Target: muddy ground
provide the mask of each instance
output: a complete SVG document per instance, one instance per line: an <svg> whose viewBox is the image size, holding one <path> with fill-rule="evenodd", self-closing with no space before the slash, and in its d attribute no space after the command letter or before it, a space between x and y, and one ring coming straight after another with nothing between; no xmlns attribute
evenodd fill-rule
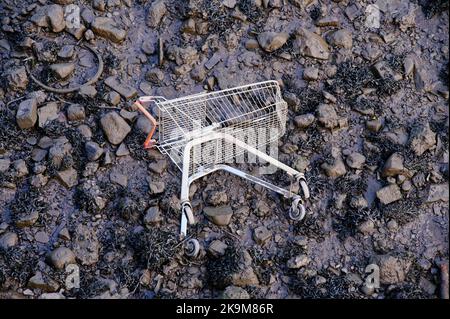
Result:
<svg viewBox="0 0 450 319"><path fill-rule="evenodd" d="M3 0L0 4L0 129L0 297L7 298L436 298L448 296L448 1L258 0L89 0ZM203 91L211 91L271 79L278 80L289 107L287 130L279 142L279 160L305 173L312 195L306 203L308 215L301 221L291 221L288 214L289 203L273 193L230 174L217 172L195 182L190 191L197 224L188 231L199 240L202 248L198 258L186 257L178 240L180 208L180 172L167 156L141 148L151 124L131 106L138 96L157 95L172 98ZM366 284L366 266L373 264L379 268L380 286L374 288ZM71 24L70 12L63 12L71 3L80 7L81 25ZM73 263L79 267L80 281L78 288L66 284ZM78 87L95 76L100 64L93 52L98 52L104 64L100 77L92 85ZM281 171L264 177L276 184L290 186ZM237 164L244 171L255 172L256 164ZM75 88L73 92L59 93L36 82L58 89ZM206 218L208 210L222 213L221 218Z"/></svg>

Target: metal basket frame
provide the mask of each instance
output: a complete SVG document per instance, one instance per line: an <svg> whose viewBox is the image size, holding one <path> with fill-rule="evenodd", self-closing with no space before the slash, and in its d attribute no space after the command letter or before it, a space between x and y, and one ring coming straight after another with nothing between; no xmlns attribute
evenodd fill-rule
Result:
<svg viewBox="0 0 450 319"><path fill-rule="evenodd" d="M189 186L197 179L218 170L224 170L272 190L288 198L293 199L291 209L303 218L305 214L302 196L292 191L281 188L229 165L239 156L245 153L253 155L283 170L300 185L305 199L309 198L309 190L303 174L268 155L263 151L268 144L279 139L286 131L287 103L283 100L280 87L277 81L265 81L248 85L207 93L200 93L169 100L159 96L146 96L139 98L135 105L152 122L152 129L144 144L145 148L157 147L161 153L168 155L182 172L181 197L182 212L180 236L184 238L187 234L187 223L195 223L189 199ZM147 109L152 102L156 105L157 120L153 117ZM152 138L158 128L158 142ZM197 151L197 149L209 150L209 152Z"/></svg>

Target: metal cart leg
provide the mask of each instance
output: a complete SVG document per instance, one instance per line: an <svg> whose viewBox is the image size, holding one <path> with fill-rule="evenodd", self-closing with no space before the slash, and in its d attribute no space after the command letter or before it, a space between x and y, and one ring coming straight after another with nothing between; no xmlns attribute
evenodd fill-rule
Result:
<svg viewBox="0 0 450 319"><path fill-rule="evenodd" d="M222 169L279 193L285 197L293 199L290 215L293 219L301 219L306 215L301 196L267 182L257 177L245 173L239 170L224 164L218 164L202 172L189 176L190 164L190 153L193 146L215 139L223 139L238 146L259 157L273 165L283 170L289 175L296 178L299 182L305 199L309 198L310 194L304 175L296 170L282 163L277 160L229 134L212 132L206 136L200 137L190 141L186 145L183 152L182 180L181 189L181 194L180 198L182 207L181 226L180 234L182 238L187 236L187 223L194 224L194 218L192 212L192 208L189 201L189 186L193 181L214 171Z"/></svg>

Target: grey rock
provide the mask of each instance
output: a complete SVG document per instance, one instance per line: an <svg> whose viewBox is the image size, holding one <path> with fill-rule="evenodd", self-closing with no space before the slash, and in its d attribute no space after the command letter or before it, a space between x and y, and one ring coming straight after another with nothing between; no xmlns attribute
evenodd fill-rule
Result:
<svg viewBox="0 0 450 319"><path fill-rule="evenodd" d="M109 87L118 93L126 99L130 99L135 97L137 94L137 90L134 88L128 85L120 83L120 82L116 77L112 76L111 76L106 79L104 83Z"/></svg>
<svg viewBox="0 0 450 319"><path fill-rule="evenodd" d="M69 248L63 247L59 247L52 251L49 256L49 262L57 269L62 269L67 265L76 263L75 258L75 254Z"/></svg>
<svg viewBox="0 0 450 319"><path fill-rule="evenodd" d="M148 226L152 226L162 221L163 219L160 213L160 210L158 206L152 206L147 210L143 220L145 225Z"/></svg>
<svg viewBox="0 0 450 319"><path fill-rule="evenodd" d="M49 5L41 7L37 9L35 14L29 20L34 23L40 27L49 27L54 32L59 32L63 31L65 27L64 12L63 7L57 4L52 4L54 5Z"/></svg>
<svg viewBox="0 0 450 319"><path fill-rule="evenodd" d="M165 183L161 181L157 182L158 181L153 181L149 183L149 187L151 195L152 194L159 194L164 192L165 188Z"/></svg>
<svg viewBox="0 0 450 319"><path fill-rule="evenodd" d="M116 171L112 171L110 174L110 181L123 187L126 187L128 183L128 178L127 176Z"/></svg>
<svg viewBox="0 0 450 319"><path fill-rule="evenodd" d="M83 121L85 118L85 111L84 107L78 104L71 104L67 109L67 116L70 121Z"/></svg>
<svg viewBox="0 0 450 319"><path fill-rule="evenodd" d="M321 27L339 27L340 25L340 19L334 16L327 16L322 18L315 23L316 26Z"/></svg>
<svg viewBox="0 0 450 319"><path fill-rule="evenodd" d="M306 67L303 73L303 78L306 80L310 81L314 81L318 79L319 77L319 69L315 67Z"/></svg>
<svg viewBox="0 0 450 319"><path fill-rule="evenodd" d="M55 280L51 279L48 275L44 275L39 271L37 271L34 276L31 277L28 282L28 287L34 289L39 289L46 292L55 292L59 289L59 285Z"/></svg>
<svg viewBox="0 0 450 319"><path fill-rule="evenodd" d="M377 120L371 120L366 122L367 129L373 132L378 132L382 127L382 121L379 119L375 119Z"/></svg>
<svg viewBox="0 0 450 319"><path fill-rule="evenodd" d="M245 48L248 50L254 50L258 48L259 46L259 44L257 40L255 39L248 39L245 43Z"/></svg>
<svg viewBox="0 0 450 319"><path fill-rule="evenodd" d="M286 42L290 35L284 32L279 33L275 32L264 32L259 34L257 38L260 45L266 52L272 52L282 47Z"/></svg>
<svg viewBox="0 0 450 319"><path fill-rule="evenodd" d="M204 64L204 67L209 70L210 70L221 61L222 57L221 54L217 53L214 53L212 57Z"/></svg>
<svg viewBox="0 0 450 319"><path fill-rule="evenodd" d="M92 137L92 132L89 126L84 124L82 124L78 126L77 129L84 138L89 139Z"/></svg>
<svg viewBox="0 0 450 319"><path fill-rule="evenodd" d="M58 293L54 292L55 293L44 293L39 296L38 299L66 299L66 298L62 293Z"/></svg>
<svg viewBox="0 0 450 319"><path fill-rule="evenodd" d="M120 157L123 156L129 155L130 153L125 143L121 143L118 148L116 152L116 156Z"/></svg>
<svg viewBox="0 0 450 319"><path fill-rule="evenodd" d="M232 278L231 283L236 286L242 287L251 286L255 286L259 285L259 280L252 267L248 267L243 269L239 269L237 272L232 275Z"/></svg>
<svg viewBox="0 0 450 319"><path fill-rule="evenodd" d="M149 9L147 19L147 24L148 26L153 28L158 27L161 21L165 14L166 14L167 10L164 0L158 0L154 2L153 2Z"/></svg>
<svg viewBox="0 0 450 319"><path fill-rule="evenodd" d="M37 120L37 104L36 99L27 99L29 100L22 101L19 105L18 110L16 116L17 123L21 129L27 129L33 127Z"/></svg>
<svg viewBox="0 0 450 319"><path fill-rule="evenodd" d="M85 28L84 24L80 24L80 27L78 28L68 28L66 27L65 31L73 36L75 39L80 40L85 32L86 30L86 26Z"/></svg>
<svg viewBox="0 0 450 319"><path fill-rule="evenodd" d="M104 152L103 148L98 145L98 143L91 141L90 141L85 144L85 150L87 157L89 161L94 161L100 158L100 157Z"/></svg>
<svg viewBox="0 0 450 319"><path fill-rule="evenodd" d="M257 243L261 245L262 245L271 238L272 234L266 227L262 226L255 228L253 234L253 238L255 241Z"/></svg>
<svg viewBox="0 0 450 319"><path fill-rule="evenodd" d="M325 172L327 176L332 178L336 178L340 176L345 175L346 171L345 165L341 158L335 158L333 162L334 163L324 163L320 166Z"/></svg>
<svg viewBox="0 0 450 319"><path fill-rule="evenodd" d="M398 223L393 219L391 220L387 223L387 228L392 231L394 231L398 229Z"/></svg>
<svg viewBox="0 0 450 319"><path fill-rule="evenodd" d="M314 33L303 28L298 31L298 38L296 41L299 47L301 54L305 56L314 58L322 60L327 60L330 54L328 45L325 41L321 36Z"/></svg>
<svg viewBox="0 0 450 319"><path fill-rule="evenodd" d="M425 152L433 147L436 143L436 135L430 128L428 123L424 124L426 125L421 125L413 129L412 133L411 131L410 145L414 152L417 156L421 156Z"/></svg>
<svg viewBox="0 0 450 319"><path fill-rule="evenodd" d="M382 204L386 205L399 200L403 197L399 188L396 184L392 184L379 189L376 193L376 195Z"/></svg>
<svg viewBox="0 0 450 319"><path fill-rule="evenodd" d="M87 41L91 41L95 39L95 35L93 31L90 29L89 29L85 31L84 36L85 40Z"/></svg>
<svg viewBox="0 0 450 319"><path fill-rule="evenodd" d="M339 118L334 108L331 104L320 104L317 109L317 117L320 124L327 128L332 129L338 126L339 124Z"/></svg>
<svg viewBox="0 0 450 319"><path fill-rule="evenodd" d="M62 185L66 187L66 188L70 188L77 185L78 183L78 178L77 171L73 168L68 168L68 169L61 171L57 172L57 176Z"/></svg>
<svg viewBox="0 0 450 319"><path fill-rule="evenodd" d="M10 160L8 158L2 159L0 157L0 173L6 172L9 169L10 165Z"/></svg>
<svg viewBox="0 0 450 319"><path fill-rule="evenodd" d="M227 193L224 191L212 191L214 192L210 192L207 197L206 200L207 203L213 206L218 206L223 204L227 204L229 200L228 197Z"/></svg>
<svg viewBox="0 0 450 319"><path fill-rule="evenodd" d="M305 114L299 115L294 118L294 122L297 128L304 129L308 127L313 124L315 120L315 116L312 114L310 113Z"/></svg>
<svg viewBox="0 0 450 319"><path fill-rule="evenodd" d="M414 71L414 81L416 90L421 91L425 91L427 92L432 91L432 82L433 82L432 78L431 71L420 64L415 64Z"/></svg>
<svg viewBox="0 0 450 319"><path fill-rule="evenodd" d="M411 265L411 262L405 259L388 255L378 255L373 258L372 262L380 267L380 284L397 284L402 282L406 279L406 275Z"/></svg>
<svg viewBox="0 0 450 319"><path fill-rule="evenodd" d="M113 111L103 116L100 121L102 128L105 133L107 137L109 142L116 145L121 143L131 130L131 127L127 123L120 115Z"/></svg>
<svg viewBox="0 0 450 319"><path fill-rule="evenodd" d="M105 38L116 43L120 43L125 39L127 35L126 31L118 27L114 20L110 18L104 17L96 17L92 23L91 27L94 33L97 35Z"/></svg>
<svg viewBox="0 0 450 319"><path fill-rule="evenodd" d="M203 82L207 75L205 67L202 65L197 65L191 72L191 78L198 82Z"/></svg>
<svg viewBox="0 0 450 319"><path fill-rule="evenodd" d="M71 75L75 69L75 64L73 63L59 63L57 64L52 64L49 68L58 79L64 79Z"/></svg>
<svg viewBox="0 0 450 319"><path fill-rule="evenodd" d="M49 22L51 28L53 32L60 32L64 30L65 26L64 11L61 5L49 5L47 8L47 15Z"/></svg>
<svg viewBox="0 0 450 319"><path fill-rule="evenodd" d="M164 73L158 68L151 68L146 74L146 80L152 83L157 84L163 81L164 79Z"/></svg>
<svg viewBox="0 0 450 319"><path fill-rule="evenodd" d="M150 55L154 54L156 51L156 49L154 41L148 40L144 40L143 45L142 43L141 49L145 54Z"/></svg>
<svg viewBox="0 0 450 319"><path fill-rule="evenodd" d="M355 196L351 198L350 202L350 206L353 208L359 209L366 208L368 207L368 203L364 196Z"/></svg>
<svg viewBox="0 0 450 319"><path fill-rule="evenodd" d="M94 9L102 12L105 11L106 7L106 1L104 0L93 0L92 2L92 6Z"/></svg>
<svg viewBox="0 0 450 319"><path fill-rule="evenodd" d="M436 285L426 278L422 276L421 276L419 280L419 287L429 295L431 296L434 295L435 292L437 287L436 286Z"/></svg>
<svg viewBox="0 0 450 319"><path fill-rule="evenodd" d="M306 255L302 254L302 255L295 256L289 259L286 264L288 268L293 269L299 269L308 265L310 261L310 258Z"/></svg>
<svg viewBox="0 0 450 319"><path fill-rule="evenodd" d="M183 24L181 28L181 31L184 33L191 34L195 34L196 32L196 23L194 19L192 18L188 18Z"/></svg>
<svg viewBox="0 0 450 319"><path fill-rule="evenodd" d="M18 237L16 233L10 232L6 232L0 236L0 251L2 250L6 250L17 245L18 243Z"/></svg>
<svg viewBox="0 0 450 319"><path fill-rule="evenodd" d="M405 169L403 165L403 156L398 153L393 153L387 160L384 165L382 173L382 175L386 177L391 176L396 176L405 172Z"/></svg>
<svg viewBox="0 0 450 319"><path fill-rule="evenodd" d="M151 122L143 115L140 115L137 120L135 126L136 124L137 129L138 129L142 132L148 134L151 130L153 126Z"/></svg>
<svg viewBox="0 0 450 319"><path fill-rule="evenodd" d="M382 53L382 52L379 47L375 44L374 43L371 43L367 44L362 52L362 57L367 60L370 61L374 61L380 57L381 57Z"/></svg>
<svg viewBox="0 0 450 319"><path fill-rule="evenodd" d="M334 46L343 48L348 49L352 48L353 44L352 37L352 35L350 31L346 29L342 29L337 31L333 32L329 38L329 42Z"/></svg>
<svg viewBox="0 0 450 319"><path fill-rule="evenodd" d="M40 107L37 111L38 115L38 124L40 128L44 127L50 122L57 119L58 117L58 113L59 111L57 103L53 102L49 102L51 103L48 103L44 106Z"/></svg>
<svg viewBox="0 0 450 319"><path fill-rule="evenodd" d="M375 225L373 221L369 219L370 220L367 220L358 225L358 231L365 235L370 235L374 233L375 229Z"/></svg>
<svg viewBox="0 0 450 319"><path fill-rule="evenodd" d="M167 166L168 165L166 160L164 159L160 159L149 164L149 166L148 166L151 171L157 174L161 174L166 170Z"/></svg>
<svg viewBox="0 0 450 319"><path fill-rule="evenodd" d="M10 89L15 90L22 90L26 88L29 82L27 73L25 67L19 67L10 70L6 72L7 83Z"/></svg>
<svg viewBox="0 0 450 319"><path fill-rule="evenodd" d="M121 99L120 94L114 91L110 91L112 92L108 92L104 97L104 100L111 105L115 106L119 104Z"/></svg>
<svg viewBox="0 0 450 319"><path fill-rule="evenodd" d="M360 169L363 165L364 164L366 159L364 155L360 154L361 153L354 152L347 156L346 161L347 165L352 168L356 169Z"/></svg>
<svg viewBox="0 0 450 319"><path fill-rule="evenodd" d="M23 159L19 159L13 162L13 164L14 169L16 177L22 177L28 175L29 171L25 161Z"/></svg>
<svg viewBox="0 0 450 319"><path fill-rule="evenodd" d="M53 139L47 136L43 136L39 141L38 146L41 148L46 149L50 148L53 144Z"/></svg>
<svg viewBox="0 0 450 319"><path fill-rule="evenodd" d="M78 94L81 96L87 98L93 98L96 96L97 92L97 91L94 86L90 85L84 85L79 89Z"/></svg>
<svg viewBox="0 0 450 319"><path fill-rule="evenodd" d="M448 202L449 200L449 185L445 183L446 184L432 184L429 189L427 198L426 200L428 203L440 201L444 202Z"/></svg>
<svg viewBox="0 0 450 319"><path fill-rule="evenodd" d="M50 161L55 168L58 169L61 167L64 157L68 155L72 148L70 144L63 140L58 140L50 147L48 156Z"/></svg>
<svg viewBox="0 0 450 319"><path fill-rule="evenodd" d="M230 223L233 212L231 206L220 206L216 207L208 206L203 209L204 213L210 221L219 226L225 226L229 224Z"/></svg>
<svg viewBox="0 0 450 319"><path fill-rule="evenodd" d="M99 253L100 245L96 233L94 229L86 225L78 224L74 232L73 248L75 256L82 264L87 266L95 264L99 258Z"/></svg>
<svg viewBox="0 0 450 319"><path fill-rule="evenodd" d="M214 240L209 244L208 248L208 252L212 255L216 257L219 257L224 255L226 250L228 247L229 246L225 243L219 240Z"/></svg>
<svg viewBox="0 0 450 319"><path fill-rule="evenodd" d="M75 48L74 45L64 45L58 53L58 57L62 59L69 59L73 57L75 52Z"/></svg>
<svg viewBox="0 0 450 319"><path fill-rule="evenodd" d="M20 228L29 227L33 225L37 221L39 217L39 213L36 211L32 211L32 212L24 214L19 215L17 220L16 221L16 226Z"/></svg>

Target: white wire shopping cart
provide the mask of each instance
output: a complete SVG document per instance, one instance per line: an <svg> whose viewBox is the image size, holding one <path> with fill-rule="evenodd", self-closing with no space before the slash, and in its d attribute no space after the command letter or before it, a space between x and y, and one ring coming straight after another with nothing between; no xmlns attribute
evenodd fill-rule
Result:
<svg viewBox="0 0 450 319"><path fill-rule="evenodd" d="M278 81L266 81L209 93L201 93L169 100L159 96L147 96L139 98L135 105L154 125L144 144L145 148L157 147L160 152L169 156L182 172L181 197L181 227L180 234L183 239L187 236L187 224L194 224L195 220L189 198L189 186L197 179L218 170L224 170L274 191L293 201L288 214L293 220L301 220L306 215L303 200L309 198L309 190L303 174L261 151L269 143L277 140L286 132L287 104L282 98ZM276 186L258 177L250 175L229 165L245 153L251 154L283 170L298 183L303 194L299 195L291 189L289 190ZM188 254L194 255L198 252L199 244L195 239L189 239ZM147 109L152 101L156 106L157 121ZM157 127L159 136L158 142L152 138Z"/></svg>

